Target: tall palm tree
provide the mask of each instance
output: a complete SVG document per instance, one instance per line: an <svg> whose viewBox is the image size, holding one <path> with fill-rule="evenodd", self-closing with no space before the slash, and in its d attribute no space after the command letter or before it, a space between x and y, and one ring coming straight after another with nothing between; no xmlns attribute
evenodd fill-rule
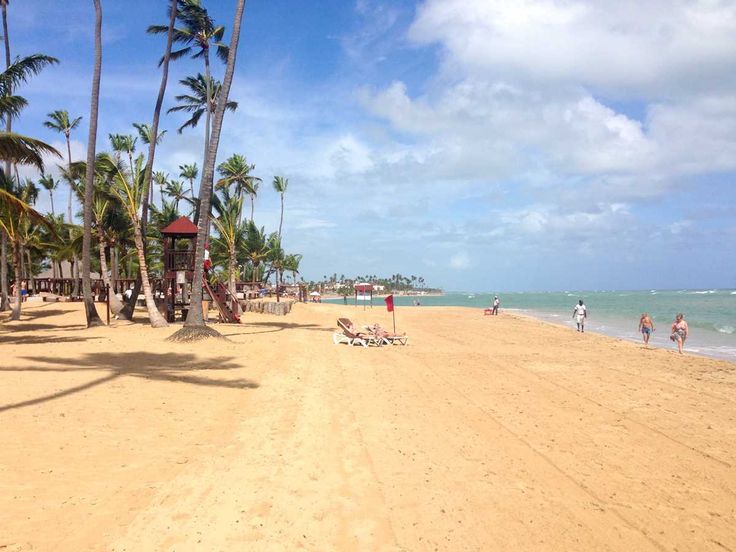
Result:
<svg viewBox="0 0 736 552"><path fill-rule="evenodd" d="M186 127L195 128L202 116L205 112L209 116L214 112L221 89L221 83L210 76L208 80L201 73L194 77L186 77L179 82L189 89L189 93L182 94L174 97L179 104L169 109L166 113L171 113L183 111L191 114L190 118L176 130L181 134ZM237 109L238 103L234 101L228 101L226 104L226 109L233 111ZM210 130L206 128L207 134Z"/></svg>
<svg viewBox="0 0 736 552"><path fill-rule="evenodd" d="M193 203L186 193L183 186L182 181L171 179L166 184L165 189L166 195L172 198L174 208L178 213L179 204L182 199L188 202Z"/></svg>
<svg viewBox="0 0 736 552"><path fill-rule="evenodd" d="M160 190L160 198L163 207L164 195L164 189L168 183L168 174L161 171L155 171L152 176L153 182L159 186Z"/></svg>
<svg viewBox="0 0 736 552"><path fill-rule="evenodd" d="M227 58L226 68L221 91L217 104L212 123L212 132L204 160L203 173L199 193L199 220L193 281L197 283L201 282L203 277L204 251L205 238L209 225L209 219L210 201L212 192L216 160L223 120L234 74L236 57L245 0L237 0L232 35ZM190 308L184 328L172 335L170 339L177 340L188 340L205 338L215 335L219 337L219 333L205 326L202 307L202 286L196 284L193 289Z"/></svg>
<svg viewBox="0 0 736 552"><path fill-rule="evenodd" d="M275 176L272 185L273 183L274 190L280 194L281 208L280 220L279 225L278 235L280 240L282 233L282 228L284 209L284 195L289 183L288 179L281 176Z"/></svg>
<svg viewBox="0 0 736 552"><path fill-rule="evenodd" d="M242 198L244 193L250 194L251 200L251 220L253 220L253 197L257 189L261 179L250 174L255 168L255 164L248 164L245 155L235 154L219 165L217 169L222 178L216 182L216 187L222 189L227 189L234 188L235 197ZM242 216L242 201L239 216L239 221Z"/></svg>
<svg viewBox="0 0 736 552"><path fill-rule="evenodd" d="M223 26L216 26L206 10L202 5L200 0L180 0L177 18L181 26L173 28L173 40L178 44L182 44L182 48L171 53L171 58L175 60L187 55L204 60L205 74L205 105L209 105L214 95L211 85L210 56L210 50L213 46L217 55L223 61L227 61L229 48L222 41L225 30ZM210 111L206 109L205 140L205 156L208 149L211 130L211 120ZM153 25L148 28L148 33L159 34L165 32L163 26Z"/></svg>
<svg viewBox="0 0 736 552"><path fill-rule="evenodd" d="M136 147L137 138L131 135L115 134L109 134L110 145L114 153L118 155L124 153L128 156L129 168L133 166L133 160L132 160Z"/></svg>
<svg viewBox="0 0 736 552"><path fill-rule="evenodd" d="M42 174L38 182L48 191L50 199L51 209L51 214L55 215L53 195L54 190L58 187L59 181L55 179L52 175L48 174Z"/></svg>
<svg viewBox="0 0 736 552"><path fill-rule="evenodd" d="M146 123L133 123L133 127L135 127L143 144L150 145L153 134L153 126ZM157 137L154 145L160 144L163 138L167 131L163 129L161 132L157 132Z"/></svg>
<svg viewBox="0 0 736 552"><path fill-rule="evenodd" d="M148 272L148 265L146 260L144 239L141 228L142 204L145 197L144 180L143 157L139 156L134 162L133 170L130 175L123 171L114 158L106 154L101 154L98 158L98 166L100 171L105 174L111 183L111 191L120 201L124 207L130 219L134 234L134 239L143 289L150 321L153 327L166 327L168 324L156 307Z"/></svg>
<svg viewBox="0 0 736 552"><path fill-rule="evenodd" d="M285 253L281 245L281 241L279 237L276 233L272 233L268 239L268 247L269 249L268 260L271 266L271 270L275 271L276 281L276 298L277 302L280 302L280 293L279 288L281 281L281 275L284 269L285 263Z"/></svg>
<svg viewBox="0 0 736 552"><path fill-rule="evenodd" d="M102 52L101 30L102 26L102 10L100 0L93 0L95 11L95 30L94 39L95 49L94 66L92 82L89 130L88 135L84 202L83 207L83 229L82 264L82 283L87 327L104 325L97 312L92 294L90 273L91 255L92 211L93 206L95 183L95 163L100 84L101 74Z"/></svg>
<svg viewBox="0 0 736 552"><path fill-rule="evenodd" d="M198 168L196 163L192 163L194 164L188 165L184 164L179 166L180 172L180 177L185 179L189 181L190 188L190 192L192 199L194 199L193 182L197 178L198 174Z"/></svg>
<svg viewBox="0 0 736 552"><path fill-rule="evenodd" d="M143 201L139 223L143 226L139 228L142 242L145 240L148 215L148 206L149 200L148 195L151 182L156 146L164 132L159 133L159 120L168 80L169 62L171 56L175 24L178 13L177 0L170 0L169 11L169 23L165 30L167 37L165 51L160 63L162 70L161 81L149 133L145 133L143 141L149 145L147 161L143 175ZM142 268L129 302L119 315L128 319L132 318L133 310L140 290L140 286L146 284ZM156 321L160 325L168 325L163 317ZM145 125L135 125L141 135ZM151 310L149 307L149 316L156 316L151 314ZM146 249L142 249L143 257Z"/></svg>
<svg viewBox="0 0 736 552"><path fill-rule="evenodd" d="M9 308L8 297L8 278L7 255L8 238L4 230L0 230L0 311L4 311ZM8 27L7 20L7 7L10 0L0 0L0 5L2 8L3 34L5 51L6 69L10 67L10 48ZM12 117L9 113L6 117L6 133L12 132ZM11 165L10 161L6 160L5 167L5 173L10 176L11 170Z"/></svg>
<svg viewBox="0 0 736 552"><path fill-rule="evenodd" d="M44 122L44 126L63 134L67 145L68 165L71 166L72 162L70 144L70 139L71 131L76 129L83 117L70 118L67 110L57 110L47 115L50 118ZM67 208L67 222L72 223L72 199L73 191L70 189Z"/></svg>

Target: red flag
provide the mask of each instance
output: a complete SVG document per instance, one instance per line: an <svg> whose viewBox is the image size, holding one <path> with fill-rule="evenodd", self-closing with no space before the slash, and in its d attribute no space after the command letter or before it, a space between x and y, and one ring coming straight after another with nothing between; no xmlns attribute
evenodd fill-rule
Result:
<svg viewBox="0 0 736 552"><path fill-rule="evenodd" d="M389 312L393 312L394 308L393 295L388 295L384 300L386 304L388 313Z"/></svg>

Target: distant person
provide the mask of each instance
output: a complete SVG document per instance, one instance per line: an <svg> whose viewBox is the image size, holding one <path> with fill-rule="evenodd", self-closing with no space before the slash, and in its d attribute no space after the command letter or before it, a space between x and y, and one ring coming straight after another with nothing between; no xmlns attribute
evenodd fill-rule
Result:
<svg viewBox="0 0 736 552"><path fill-rule="evenodd" d="M26 302L28 295L27 284L25 280L24 280L22 281L21 282L21 302Z"/></svg>
<svg viewBox="0 0 736 552"><path fill-rule="evenodd" d="M133 285L131 285L128 289L127 288L123 294L124 298L126 301L131 299L133 292Z"/></svg>
<svg viewBox="0 0 736 552"><path fill-rule="evenodd" d="M647 347L651 336L651 333L655 331L654 323L648 313L642 313L639 323L639 330L642 335L644 343Z"/></svg>
<svg viewBox="0 0 736 552"><path fill-rule="evenodd" d="M500 306L500 300L498 296L494 296L494 298L492 306L492 315L498 315L498 311Z"/></svg>
<svg viewBox="0 0 736 552"><path fill-rule="evenodd" d="M577 332L584 332L584 324L587 317L587 309L583 302L583 300L579 300L578 304L574 306L573 314L573 318L575 318L577 326Z"/></svg>
<svg viewBox="0 0 736 552"><path fill-rule="evenodd" d="M672 332L670 338L673 341L677 343L679 353L682 355L684 344L688 336L689 330L687 322L686 322L682 313L678 313L672 326Z"/></svg>

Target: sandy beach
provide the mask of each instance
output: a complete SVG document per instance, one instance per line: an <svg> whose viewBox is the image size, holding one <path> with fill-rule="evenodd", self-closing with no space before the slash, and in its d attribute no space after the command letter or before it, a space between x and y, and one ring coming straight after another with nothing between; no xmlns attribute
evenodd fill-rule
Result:
<svg viewBox="0 0 736 552"><path fill-rule="evenodd" d="M139 323L85 330L80 304L44 304L25 307L22 322L0 324L0 552L43 551L253 550L376 551L601 550L736 550L736 365L572 331L510 314L485 318L476 308L404 308L397 311L398 329L410 335L409 345L366 349L331 343L336 317L347 315L357 323L379 322L390 328L390 314L381 307L369 309L323 304L296 305L289 317L247 314L243 325L216 326L229 340L180 345L165 340L176 328L156 330Z"/></svg>

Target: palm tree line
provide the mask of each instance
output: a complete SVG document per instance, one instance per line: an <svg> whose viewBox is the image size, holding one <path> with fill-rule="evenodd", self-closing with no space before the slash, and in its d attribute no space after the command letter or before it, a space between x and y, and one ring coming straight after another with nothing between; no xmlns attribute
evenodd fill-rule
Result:
<svg viewBox="0 0 736 552"><path fill-rule="evenodd" d="M376 285L382 286L386 292L393 293L400 292L405 293L409 293L413 291L424 291L431 292L440 291L439 289L427 287L424 277L413 275L406 276L399 273L393 274L389 276L380 276L373 274L357 275L353 278L346 277L345 274L339 275L335 272L331 275L323 275L322 279L318 281L309 281L307 285L311 288L333 289L338 292L342 290L348 290L351 294L354 284L362 282L367 282Z"/></svg>
<svg viewBox="0 0 736 552"><path fill-rule="evenodd" d="M6 120L6 132L0 133L0 157L6 166L0 177L0 229L11 251L1 256L4 265L10 256L12 265L3 282L31 277L50 265L55 276L72 278L75 274L62 274L63 261L70 261L75 273L81 269L88 326L99 323L90 292L89 274L96 270L113 289L118 278L139 279L135 288L144 294L152 326L168 325L156 308L152 281L162 276L160 229L182 215L192 217L199 228L197 254L203 256L205 243L209 243L214 269L210 275L227 283L233 293L238 280L263 285L272 275L277 283L283 283L285 273L296 279L302 255L286 253L282 246L284 199L289 180L279 175L273 179L273 189L280 195L281 211L278 231L268 232L255 221L255 203L262 180L254 174L255 166L240 152L219 163L215 162L225 112L237 110L237 103L229 98L244 2L237 0L230 46L223 42L225 27L216 25L200 0L170 0L168 25L152 25L147 31L166 35L167 45L160 63L162 79L151 123L134 123L132 131L112 133L108 136L109 147L96 151L99 92L99 62L102 56L99 25L102 15L101 0L95 0L96 25L95 42L95 75L93 80L86 161L72 160L70 140L83 118L59 108L50 112L43 125L64 135L67 148L65 163L58 166L58 178L43 170L42 154L62 155L46 144L32 138L13 134L10 126L27 102L14 91L26 80L57 60L40 54L9 63L0 77L0 117ZM155 167L155 148L166 136L159 124L167 85L169 63L188 56L204 63L204 72L179 81L185 92L174 97L177 103L166 112L169 119L185 113L189 118L177 126L180 133L196 127L204 117L204 155L201 172L196 161L181 165L173 176ZM187 339L205 334L200 304L193 298L185 334ZM13 171L18 164L33 164L42 172L38 179L21 181ZM63 185L69 189L66 217L55 212L54 193ZM42 216L34 207L41 189L48 193L52 212ZM212 48L219 59L226 62L223 83L216 79L210 57ZM114 300L113 310L130 319L135 298L125 304ZM72 197L82 206L82 225L75 224ZM158 189L159 203L154 202L154 188ZM19 295L14 306L20 316ZM0 0L4 14L8 2ZM195 196L195 180L200 182Z"/></svg>

